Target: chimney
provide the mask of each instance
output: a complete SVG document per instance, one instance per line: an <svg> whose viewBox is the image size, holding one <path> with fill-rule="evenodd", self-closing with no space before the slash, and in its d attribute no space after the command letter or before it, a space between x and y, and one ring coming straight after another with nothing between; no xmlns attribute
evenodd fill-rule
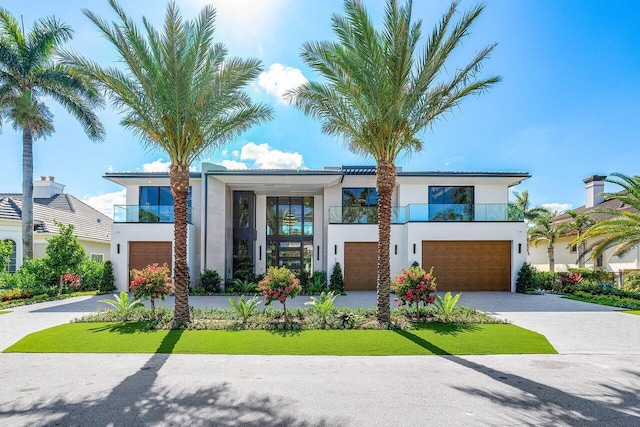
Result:
<svg viewBox="0 0 640 427"><path fill-rule="evenodd" d="M595 206L603 202L605 198L601 195L604 191L604 181L607 176L593 175L583 180L586 186L586 200L585 207L590 208Z"/></svg>
<svg viewBox="0 0 640 427"><path fill-rule="evenodd" d="M41 176L39 181L34 181L33 196L34 199L51 198L55 196L64 192L65 185L59 183L55 181L53 176L49 176L49 180L47 181L45 176Z"/></svg>

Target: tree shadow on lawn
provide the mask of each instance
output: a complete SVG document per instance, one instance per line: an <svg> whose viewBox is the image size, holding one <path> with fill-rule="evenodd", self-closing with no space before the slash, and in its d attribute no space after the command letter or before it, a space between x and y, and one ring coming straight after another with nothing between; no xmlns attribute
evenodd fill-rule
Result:
<svg viewBox="0 0 640 427"><path fill-rule="evenodd" d="M603 425L623 425L636 426L640 424L640 387L616 387L606 384L599 384L609 391L606 395L598 394L604 400L595 400L569 393L554 387L520 376L494 369L481 364L454 355L409 331L396 330L393 331L417 344L434 354L443 356L454 363L482 374L495 381L516 388L519 392L502 394L472 387L454 386L459 391L475 396L482 397L505 408L512 408L523 412L509 411L509 417L519 417L524 425L555 425L563 422L569 425L582 425L593 422ZM623 371L636 378L635 384L640 384L640 371Z"/></svg>
<svg viewBox="0 0 640 427"><path fill-rule="evenodd" d="M225 382L192 389L155 384L160 370L168 359L184 330L171 330L164 339L156 351L139 370L125 378L104 397L95 399L94 394L88 394L82 401L70 401L62 394L55 399L31 402L27 405L20 404L17 399L13 401L13 406L5 405L0 409L0 419L8 420L26 418L34 425L168 425L262 426L266 425L275 426L309 427L340 426L341 421L321 419L313 421L298 419L291 414L291 402L266 394L262 395L250 394L242 398Z"/></svg>

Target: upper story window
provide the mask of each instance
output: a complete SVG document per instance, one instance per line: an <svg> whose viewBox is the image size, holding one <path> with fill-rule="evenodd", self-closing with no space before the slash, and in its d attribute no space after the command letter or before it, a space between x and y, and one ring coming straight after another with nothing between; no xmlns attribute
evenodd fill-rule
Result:
<svg viewBox="0 0 640 427"><path fill-rule="evenodd" d="M139 190L139 206L173 206L173 197L169 186L141 186ZM191 188L190 186L187 201L187 205L191 207Z"/></svg>
<svg viewBox="0 0 640 427"><path fill-rule="evenodd" d="M10 253L7 261L8 261L6 268L6 271L10 273L14 273L16 272L17 262L17 245L15 241L10 239L6 239L5 242L9 243L11 246L11 253Z"/></svg>
<svg viewBox="0 0 640 427"><path fill-rule="evenodd" d="M313 197L267 197L267 236L313 236Z"/></svg>
<svg viewBox="0 0 640 427"><path fill-rule="evenodd" d="M470 186L429 186L429 220L442 221L470 221L474 220L474 187Z"/></svg>
<svg viewBox="0 0 640 427"><path fill-rule="evenodd" d="M343 188L342 193L342 222L351 224L358 223L372 224L377 222L377 218L378 194L376 188Z"/></svg>

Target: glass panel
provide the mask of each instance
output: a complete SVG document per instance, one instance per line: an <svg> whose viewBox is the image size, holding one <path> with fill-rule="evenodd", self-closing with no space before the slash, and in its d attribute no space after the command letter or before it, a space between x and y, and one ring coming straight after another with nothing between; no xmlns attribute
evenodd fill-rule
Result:
<svg viewBox="0 0 640 427"><path fill-rule="evenodd" d="M162 187L157 187L158 189L158 203L156 204L163 206L172 206L173 204L173 197L171 193L170 187L166 186L160 186Z"/></svg>
<svg viewBox="0 0 640 427"><path fill-rule="evenodd" d="M250 200L249 196L245 194L235 193L234 196L234 224L236 228L245 229L250 227Z"/></svg>
<svg viewBox="0 0 640 427"><path fill-rule="evenodd" d="M376 188L345 188L343 191L343 223L377 223L377 212L378 196Z"/></svg>
<svg viewBox="0 0 640 427"><path fill-rule="evenodd" d="M11 247L11 253L10 253L7 261L6 270L9 273L14 273L16 272L17 260L17 246L16 242L10 239L7 239L4 241L10 243Z"/></svg>
<svg viewBox="0 0 640 427"><path fill-rule="evenodd" d="M276 230L277 224L277 199L272 197L268 197L267 200L266 214L267 232L268 236L274 235Z"/></svg>
<svg viewBox="0 0 640 427"><path fill-rule="evenodd" d="M303 234L306 236L313 236L313 222L314 218L313 213L314 215L313 206L313 198L307 197L303 199L304 211L304 225Z"/></svg>
<svg viewBox="0 0 640 427"><path fill-rule="evenodd" d="M266 247L266 263L267 267L272 266L276 266L277 257L276 248L276 242L272 241L268 241Z"/></svg>
<svg viewBox="0 0 640 427"><path fill-rule="evenodd" d="M313 270L313 262L314 258L313 249L313 243L311 242L304 242L304 251L303 260L304 268L307 272L311 273Z"/></svg>
<svg viewBox="0 0 640 427"><path fill-rule="evenodd" d="M152 206L158 205L158 192L157 187L142 186L144 187L140 187L139 198L139 206L149 206L154 205Z"/></svg>

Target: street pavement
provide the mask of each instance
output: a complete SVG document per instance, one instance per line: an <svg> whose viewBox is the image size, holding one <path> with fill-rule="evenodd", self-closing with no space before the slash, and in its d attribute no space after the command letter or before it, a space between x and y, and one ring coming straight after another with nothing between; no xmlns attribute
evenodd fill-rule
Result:
<svg viewBox="0 0 640 427"><path fill-rule="evenodd" d="M211 355L38 354L1 353L2 372L0 392L0 426L88 426L172 426L195 425L228 426L451 426L640 426L640 318L606 307L566 300L553 295L535 296L504 293L464 293L460 303L490 312L525 327L545 334L561 355L374 357L239 356ZM29 332L60 324L100 306L101 297L84 297L17 308L10 314L0 315L0 348L4 348ZM371 293L353 293L339 299L339 305L373 305L376 297ZM189 298L193 305L228 305L226 296ZM299 297L295 299L301 305L307 298Z"/></svg>

